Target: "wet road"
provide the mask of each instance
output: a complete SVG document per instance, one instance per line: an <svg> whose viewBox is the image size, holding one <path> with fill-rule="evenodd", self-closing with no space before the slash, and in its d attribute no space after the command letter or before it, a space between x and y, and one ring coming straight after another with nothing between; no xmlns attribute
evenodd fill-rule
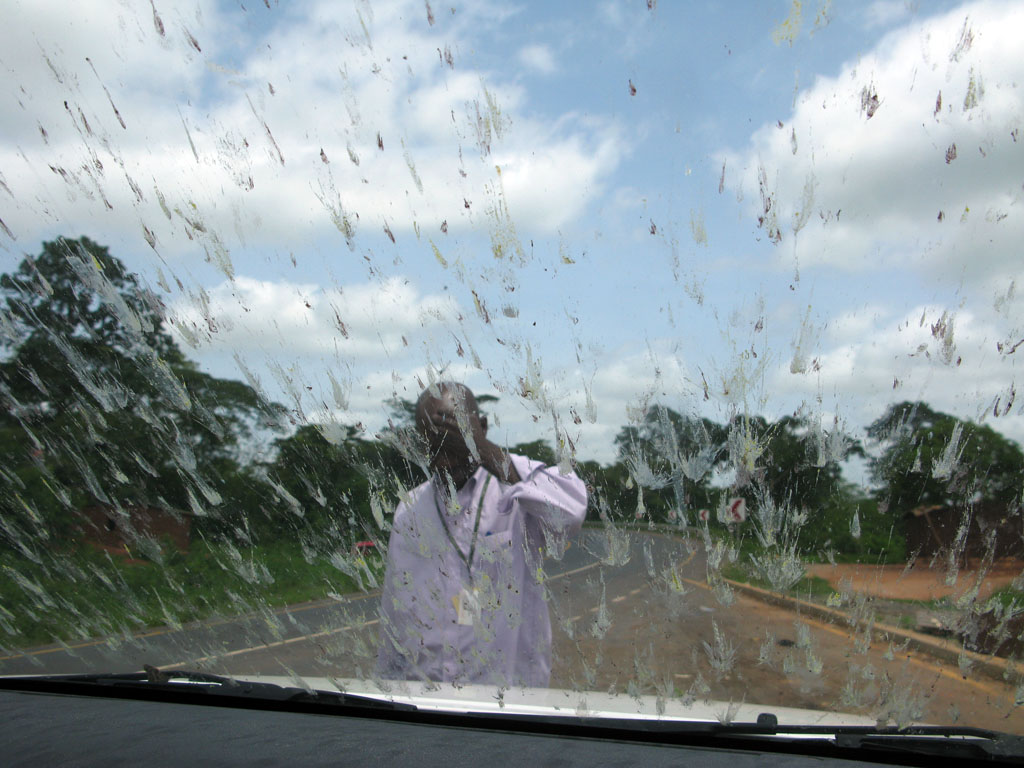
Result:
<svg viewBox="0 0 1024 768"><path fill-rule="evenodd" d="M705 554L698 539L586 530L558 561L548 560L546 571L554 638L552 687L730 702L855 712L894 722L922 721L980 726L1024 734L1024 713L1015 704L1015 687L876 640L845 625L829 624L740 595L724 585L709 587ZM376 592L252 613L246 616L71 647L37 649L0 659L0 674L36 674L90 671L136 671L144 664L198 668L223 674L334 677L368 677L373 669L376 641Z"/></svg>

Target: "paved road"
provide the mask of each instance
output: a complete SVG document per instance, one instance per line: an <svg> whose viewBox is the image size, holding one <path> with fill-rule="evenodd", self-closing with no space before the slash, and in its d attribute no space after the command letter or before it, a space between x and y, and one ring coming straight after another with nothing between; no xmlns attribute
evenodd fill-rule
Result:
<svg viewBox="0 0 1024 768"><path fill-rule="evenodd" d="M292 671L305 675L363 676L355 673L368 670L375 653L378 591L337 599L325 599L278 609L266 608L241 616L189 624L178 628L161 628L122 637L0 653L0 675L39 674L64 674L101 671L112 672L135 672L145 664L161 667L178 666L234 674L280 674ZM561 561L549 561L546 570L552 584L598 566L592 554L577 541L569 547Z"/></svg>
<svg viewBox="0 0 1024 768"><path fill-rule="evenodd" d="M869 635L844 624L830 624L723 589L709 588L706 557L699 543L659 536L638 536L629 541L629 564L606 566L572 577L555 590L555 610L561 631L556 632L553 687L647 693L665 696L854 712L894 722L913 720L991 728L1024 734L1024 708L1016 706L1016 687L887 643L871 642ZM591 545L597 557L607 558L608 545Z"/></svg>
<svg viewBox="0 0 1024 768"><path fill-rule="evenodd" d="M586 530L559 561L548 561L546 571L554 633L553 687L618 692L859 712L895 721L914 719L990 727L1024 734L1024 712L1016 706L1013 686L875 641L847 626L827 624L707 584L707 562L698 540ZM68 648L38 649L0 660L0 674L55 673L95 670L138 670L143 664L184 666L240 676L257 674L329 677L366 677L372 669L376 642L376 593L326 600L231 619Z"/></svg>

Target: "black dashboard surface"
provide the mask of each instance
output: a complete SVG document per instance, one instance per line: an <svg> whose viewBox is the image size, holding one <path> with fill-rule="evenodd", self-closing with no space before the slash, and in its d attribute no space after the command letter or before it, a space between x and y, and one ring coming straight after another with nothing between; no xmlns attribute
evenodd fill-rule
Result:
<svg viewBox="0 0 1024 768"><path fill-rule="evenodd" d="M125 765L168 766L192 765L303 766L344 765L429 768L433 766L485 768L498 764L564 768L641 765L645 768L686 765L745 767L769 765L817 766L869 764L851 761L727 749L656 745L426 725L361 717L343 717L96 697L0 690L0 763L11 766L31 765L110 766Z"/></svg>

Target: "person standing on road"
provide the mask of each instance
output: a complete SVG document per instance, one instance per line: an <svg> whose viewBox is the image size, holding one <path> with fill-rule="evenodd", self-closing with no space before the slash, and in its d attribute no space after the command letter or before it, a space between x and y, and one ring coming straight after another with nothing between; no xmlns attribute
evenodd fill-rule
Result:
<svg viewBox="0 0 1024 768"><path fill-rule="evenodd" d="M542 583L538 579L545 543L577 533L584 521L587 499L585 484L575 475L507 452L487 439L487 418L480 413L474 395L465 385L448 382L427 388L418 399L415 414L416 428L426 442L432 478L411 491L395 510L380 605L380 638L376 672L382 678L547 687L551 668L551 623Z"/></svg>

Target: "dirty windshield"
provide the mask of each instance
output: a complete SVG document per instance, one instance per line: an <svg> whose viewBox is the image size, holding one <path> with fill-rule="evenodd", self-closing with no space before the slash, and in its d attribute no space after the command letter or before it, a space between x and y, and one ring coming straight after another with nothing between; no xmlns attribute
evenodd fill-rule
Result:
<svg viewBox="0 0 1024 768"><path fill-rule="evenodd" d="M422 1L66 3L7 0L1 37L0 228L0 675L183 669L388 695L479 696L482 706L500 707L533 691L568 713L614 711L729 721L767 711L805 722L966 725L1024 733L1024 516L1024 428L1015 367L1024 350L1020 244L1024 239L1024 59L1019 55L1022 3L776 2L721 8L645 0L575 4Z"/></svg>

